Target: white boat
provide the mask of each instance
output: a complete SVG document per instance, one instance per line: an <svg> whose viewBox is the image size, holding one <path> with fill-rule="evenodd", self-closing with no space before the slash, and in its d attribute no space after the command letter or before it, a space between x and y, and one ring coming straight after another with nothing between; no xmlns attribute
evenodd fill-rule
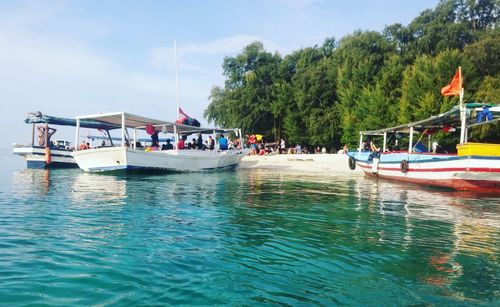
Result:
<svg viewBox="0 0 500 307"><path fill-rule="evenodd" d="M43 142L50 146L37 144L37 138L36 134L38 125L48 131L49 126L76 126L76 119L71 119L51 116L43 114L40 112L28 113L24 122L32 125L32 131L31 142L28 144L13 144L13 153L22 157L26 160L27 168L74 168L78 167L76 162L71 154L73 150L71 143L65 140L59 140L51 141L48 139ZM79 126L85 128L100 129L107 132L110 137L109 131L120 127L107 124L98 123L93 121L81 121Z"/></svg>
<svg viewBox="0 0 500 307"><path fill-rule="evenodd" d="M349 165L352 170L358 165L366 175L377 177L425 185L451 188L455 190L500 194L500 144L492 144L467 142L468 129L475 126L494 123L500 119L500 106L489 105L491 117L488 121L480 121L471 115L475 112L482 112L484 104L474 103L464 104L463 109L465 114L461 117L461 111L458 106L447 112L420 121L394 127L377 130L360 132L360 142L358 151L349 152ZM430 149L432 132L446 130L451 127L462 127L462 143L457 145L457 153L449 154L435 153L426 148L421 140L426 137ZM381 152L377 154L369 150L363 150L363 140L365 136L383 137L382 148ZM388 136L394 140L397 147L398 139L393 136L401 136L408 133L408 150L402 150L387 147ZM420 139L414 143L414 135L420 135Z"/></svg>
<svg viewBox="0 0 500 307"><path fill-rule="evenodd" d="M159 170L177 172L191 172L215 170L219 170L237 167L243 157L248 153L247 149L236 148L225 150L200 150L178 149L154 151L146 151L142 148L137 147L137 130L145 130L149 125L162 132L173 134L178 141L180 135L187 135L201 133L205 135L223 133L234 133L242 141L241 129L204 128L177 124L122 112L112 113L81 116L76 117L76 139L74 143L78 143L80 122L90 120L105 124L121 126L121 145L117 147L106 147L83 150L76 148L72 155L80 168L88 172L99 172L125 170ZM128 129L133 129L133 138L129 136Z"/></svg>

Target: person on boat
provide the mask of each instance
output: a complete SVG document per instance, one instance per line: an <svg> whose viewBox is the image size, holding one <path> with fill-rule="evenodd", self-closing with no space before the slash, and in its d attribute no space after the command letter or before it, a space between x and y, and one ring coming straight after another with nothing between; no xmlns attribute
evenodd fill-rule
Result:
<svg viewBox="0 0 500 307"><path fill-rule="evenodd" d="M197 149L200 150L204 150L203 145L203 141L202 134L200 133L198 134L197 145Z"/></svg>
<svg viewBox="0 0 500 307"><path fill-rule="evenodd" d="M208 146L209 150L214 150L215 148L215 142L213 138L211 137L213 136L209 136L209 140L208 144L209 144Z"/></svg>
<svg viewBox="0 0 500 307"><path fill-rule="evenodd" d="M173 148L173 144L171 144L171 140L169 139L167 139L166 142L165 146L165 150L172 150Z"/></svg>
<svg viewBox="0 0 500 307"><path fill-rule="evenodd" d="M234 145L234 148L239 149L241 149L240 139L239 138L235 138L233 145Z"/></svg>
<svg viewBox="0 0 500 307"><path fill-rule="evenodd" d="M432 144L432 153L437 153L438 148L442 147L437 143L439 142L435 141Z"/></svg>
<svg viewBox="0 0 500 307"><path fill-rule="evenodd" d="M219 146L220 150L227 150L228 148L228 140L223 136L225 135L221 134L219 140L218 139L219 143Z"/></svg>
<svg viewBox="0 0 500 307"><path fill-rule="evenodd" d="M47 127L41 126L42 127L38 127L38 142L39 146L44 147L48 146L50 143L50 139L51 137L57 130L53 128ZM47 130L48 128L48 132Z"/></svg>
<svg viewBox="0 0 500 307"><path fill-rule="evenodd" d="M153 147L159 147L159 138L158 134L159 132L160 131L156 130L151 134L152 146Z"/></svg>
<svg viewBox="0 0 500 307"><path fill-rule="evenodd" d="M374 157L380 157L380 155L381 149L375 145L376 144L372 141L374 140L370 140L369 145L370 146L370 150L374 153Z"/></svg>
<svg viewBox="0 0 500 307"><path fill-rule="evenodd" d="M185 149L185 144L186 136L182 136L179 140L177 144L177 148L178 150L182 150Z"/></svg>
<svg viewBox="0 0 500 307"><path fill-rule="evenodd" d="M85 141L82 141L82 142L78 147L79 150L85 150L90 148L89 145L86 145L90 143L85 143Z"/></svg>
<svg viewBox="0 0 500 307"><path fill-rule="evenodd" d="M188 148L190 149L194 149L193 150L197 148L197 143L195 138L192 138L192 141L188 144Z"/></svg>

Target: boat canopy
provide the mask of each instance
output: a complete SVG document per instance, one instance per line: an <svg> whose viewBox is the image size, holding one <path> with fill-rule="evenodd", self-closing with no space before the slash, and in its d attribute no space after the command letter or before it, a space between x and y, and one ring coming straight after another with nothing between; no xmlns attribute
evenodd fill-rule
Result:
<svg viewBox="0 0 500 307"><path fill-rule="evenodd" d="M460 106L455 106L450 110L438 115L432 116L426 119L414 122L393 127L376 130L366 131L361 131L360 135L382 135L389 132L410 133L410 128L414 128L414 132L422 132L426 129L439 129L447 127L460 127L461 120L460 117ZM500 104L476 103L465 103L466 111L466 127L469 128L475 126L494 122L500 120ZM483 111L484 106L488 107L491 114L491 119L482 121L478 121L477 116L472 116L474 110L477 114Z"/></svg>
<svg viewBox="0 0 500 307"><path fill-rule="evenodd" d="M104 124L121 127L123 122L126 128L130 128L144 130L150 125L161 131L168 133L188 134L197 133L207 134L218 133L225 133L240 130L235 128L229 129L200 127L178 124L171 122L154 119L128 113L124 112L115 112L113 113L107 113L90 115L78 116L75 118L81 121L79 122L90 120Z"/></svg>
<svg viewBox="0 0 500 307"><path fill-rule="evenodd" d="M76 119L56 117L47 115L40 112L34 112L32 113L28 113L24 121L29 124L46 124L62 126L76 126ZM122 126L108 123L105 123L92 120L80 120L80 127L85 128L97 129L108 130L118 129Z"/></svg>

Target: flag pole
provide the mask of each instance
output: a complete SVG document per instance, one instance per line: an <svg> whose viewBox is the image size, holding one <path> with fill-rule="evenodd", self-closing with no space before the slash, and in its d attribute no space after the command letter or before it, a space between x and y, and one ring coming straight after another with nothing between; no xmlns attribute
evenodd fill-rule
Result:
<svg viewBox="0 0 500 307"><path fill-rule="evenodd" d="M466 110L465 106L463 102L464 91L463 86L462 74L461 70L461 66L459 66L460 94L459 93L460 105L461 125L460 141L460 145L465 143L466 125Z"/></svg>
<svg viewBox="0 0 500 307"><path fill-rule="evenodd" d="M175 62L176 80L176 96L177 114L177 118L178 120L180 115L179 112L179 87L178 68L178 64L177 53L176 42L174 39L174 52Z"/></svg>

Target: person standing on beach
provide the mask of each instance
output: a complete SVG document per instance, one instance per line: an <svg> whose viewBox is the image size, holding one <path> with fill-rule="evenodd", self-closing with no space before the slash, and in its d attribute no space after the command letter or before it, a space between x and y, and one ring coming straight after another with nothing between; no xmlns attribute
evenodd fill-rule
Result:
<svg viewBox="0 0 500 307"><path fill-rule="evenodd" d="M280 144L280 153L285 153L286 151L286 144L284 139L282 138L281 137Z"/></svg>

